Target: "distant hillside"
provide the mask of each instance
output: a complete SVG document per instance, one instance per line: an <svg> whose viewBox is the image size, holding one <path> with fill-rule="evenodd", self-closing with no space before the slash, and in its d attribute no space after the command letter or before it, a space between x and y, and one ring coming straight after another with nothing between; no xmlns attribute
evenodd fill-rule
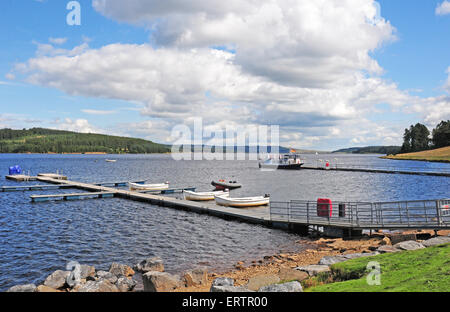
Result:
<svg viewBox="0 0 450 312"><path fill-rule="evenodd" d="M35 128L27 130L0 129L0 153L109 153L113 154L124 153L136 154L141 153L162 153L169 152L171 149L166 146L142 139L129 138L97 134L89 134L39 128Z"/></svg>
<svg viewBox="0 0 450 312"><path fill-rule="evenodd" d="M447 147L419 152L403 154L391 155L383 157L387 159L402 160L415 160L422 161L445 162L450 162L450 146Z"/></svg>
<svg viewBox="0 0 450 312"><path fill-rule="evenodd" d="M400 152L401 148L400 146L371 146L367 147L356 147L338 150L333 152L334 153L342 153L361 154L385 154L389 155L392 154L396 154Z"/></svg>

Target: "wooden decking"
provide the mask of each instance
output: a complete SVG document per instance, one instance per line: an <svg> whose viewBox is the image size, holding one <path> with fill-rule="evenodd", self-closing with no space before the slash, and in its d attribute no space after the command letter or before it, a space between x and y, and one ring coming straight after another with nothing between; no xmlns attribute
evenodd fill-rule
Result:
<svg viewBox="0 0 450 312"><path fill-rule="evenodd" d="M40 202L54 200L77 200L85 198L93 198L91 197L100 198L110 198L114 197L115 193L116 192L91 192L87 193L75 193L67 194L45 195L34 195L30 196L32 202Z"/></svg>

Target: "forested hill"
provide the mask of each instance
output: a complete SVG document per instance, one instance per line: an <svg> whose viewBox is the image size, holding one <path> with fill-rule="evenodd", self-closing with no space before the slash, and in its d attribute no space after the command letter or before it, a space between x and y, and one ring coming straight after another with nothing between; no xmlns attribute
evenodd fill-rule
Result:
<svg viewBox="0 0 450 312"><path fill-rule="evenodd" d="M343 153L362 154L396 154L400 152L401 147L399 146L370 146L368 147L359 147L343 149L333 152L334 153Z"/></svg>
<svg viewBox="0 0 450 312"><path fill-rule="evenodd" d="M138 154L143 153L163 153L170 152L170 148L164 145L141 139L121 137L97 134L89 134L39 128L35 128L27 130L0 129L0 153L109 153L113 154L122 153Z"/></svg>

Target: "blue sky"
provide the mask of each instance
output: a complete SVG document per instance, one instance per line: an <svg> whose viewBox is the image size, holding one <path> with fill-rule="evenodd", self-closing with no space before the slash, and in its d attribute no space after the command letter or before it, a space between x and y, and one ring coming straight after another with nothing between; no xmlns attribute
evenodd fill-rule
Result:
<svg viewBox="0 0 450 312"><path fill-rule="evenodd" d="M368 52L370 60L364 65L361 60L347 59L332 70L323 54L342 59L339 45L324 34L324 51L317 51L317 44L310 47L317 68L305 63L302 42L288 43L280 40L274 48L261 41L246 45L246 41L253 40L227 29L229 22L216 16L245 14L225 6L213 8L198 1L180 13L177 8L160 7L154 3L144 15L144 3L120 11L115 0L104 0L104 6L93 7L92 1L81 1L82 26L69 26L66 22L68 0L5 0L0 3L0 126L17 128L46 127L83 131L94 131L122 135L138 136L160 142L169 142L172 127L200 114L213 129L227 124L240 125L257 123L261 120L280 124L283 134L281 140L284 145L328 150L351 146L382 144L401 144L402 129L417 121L432 126L437 120L450 118L448 93L450 37L450 14L437 15L435 9L442 1L380 0L381 16L392 28L382 25L365 33L361 30L354 34L351 23L337 35L343 35L341 44L346 46L345 33L363 40L369 35L380 36L378 43L367 39L367 45L354 43L364 53L375 44L379 47ZM56 77L58 66L90 51L102 59L103 47L123 48L121 56L131 50L126 63L134 69L132 78L156 75L161 86L154 88L150 79L141 90L125 76L113 84L111 78L103 80L104 72L121 73L125 68L115 68L114 56L107 57L101 73L86 60L82 79L74 79L70 72ZM211 70L200 79L217 70L224 73L217 86L209 80L196 83L196 76L187 76L201 63ZM218 47L228 47L216 62L206 55ZM205 12L216 24L199 25L197 15ZM295 20L282 20L287 25L297 27L309 37L309 28L297 25ZM336 16L325 16L317 22L331 28ZM382 71L367 74L371 60L377 62ZM354 83L340 84L359 75L360 90L353 90ZM288 69L269 65L288 59L292 62ZM145 55L144 50L151 54L151 61L137 60L134 55ZM33 69L29 60L39 60L42 66ZM193 35L186 43L180 43L187 31ZM123 95L123 88L135 89L135 94ZM342 92L346 87L352 95L342 100ZM182 69L173 59L187 59ZM79 52L70 52L74 47L88 45ZM285 45L287 49L277 54L272 51ZM303 123L308 118L317 120L317 124ZM342 104L337 108L328 105L326 101ZM50 50L39 52L43 45L50 45ZM71 67L74 76L78 74L78 67ZM52 43L52 38L60 38L62 43ZM283 1L275 1L279 7L283 11ZM172 78L170 65L177 74ZM375 79L380 88L372 87ZM28 70L22 71L19 64L24 65ZM31 79L33 73L39 74L35 80ZM242 81L249 85L239 88ZM259 92L246 93L253 88ZM179 14L184 17L180 26ZM279 100L287 92L287 99ZM318 78L316 72L324 73ZM203 29L212 29L210 34Z"/></svg>

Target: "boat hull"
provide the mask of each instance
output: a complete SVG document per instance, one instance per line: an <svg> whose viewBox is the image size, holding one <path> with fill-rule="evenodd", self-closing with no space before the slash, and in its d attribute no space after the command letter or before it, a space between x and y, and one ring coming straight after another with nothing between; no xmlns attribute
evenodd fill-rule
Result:
<svg viewBox="0 0 450 312"><path fill-rule="evenodd" d="M245 198L229 198L221 196L216 196L215 198L216 204L220 205L221 206L239 208L244 208L259 207L269 205L270 201L270 198L263 197Z"/></svg>
<svg viewBox="0 0 450 312"><path fill-rule="evenodd" d="M241 184L235 183L219 182L213 181L211 184L218 190L222 190L229 189L229 190L241 188L242 186Z"/></svg>
<svg viewBox="0 0 450 312"><path fill-rule="evenodd" d="M169 184L143 184L129 183L130 190L135 191L154 191L165 190L169 189Z"/></svg>
<svg viewBox="0 0 450 312"><path fill-rule="evenodd" d="M215 198L215 196L229 196L229 192L207 192L201 193L189 191L184 191L185 197L186 200L195 201L213 201Z"/></svg>
<svg viewBox="0 0 450 312"><path fill-rule="evenodd" d="M260 163L259 166L259 168L263 169L267 169L278 170L278 169L283 170L298 170L302 169L303 163L299 164L268 164Z"/></svg>

